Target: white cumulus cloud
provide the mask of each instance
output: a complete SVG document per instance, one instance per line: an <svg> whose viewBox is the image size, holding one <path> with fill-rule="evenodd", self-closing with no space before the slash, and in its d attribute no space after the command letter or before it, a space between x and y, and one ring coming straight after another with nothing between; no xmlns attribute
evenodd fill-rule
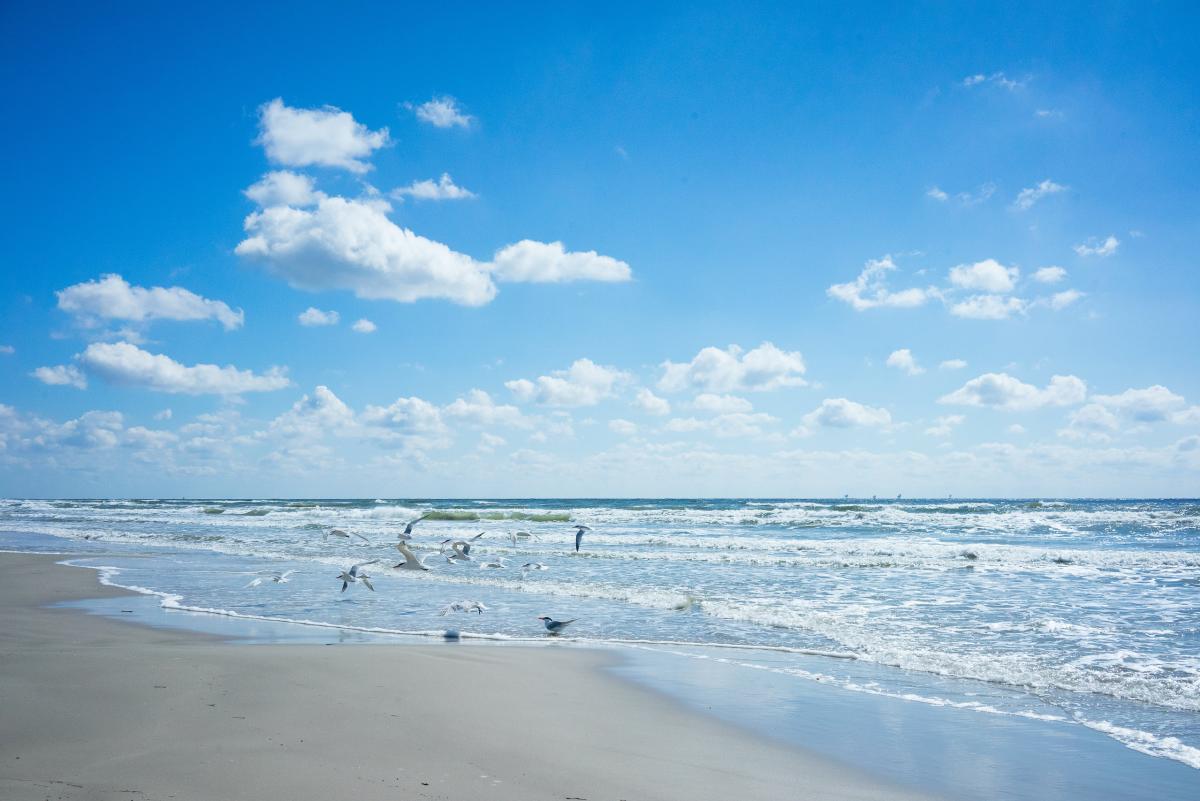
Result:
<svg viewBox="0 0 1200 801"><path fill-rule="evenodd" d="M632 273L628 264L620 260L591 251L581 252L567 252L562 242L543 243L531 240L523 240L500 249L495 254L492 267L495 276L498 280L517 282L564 282L580 280L619 282L631 280Z"/></svg>
<svg viewBox="0 0 1200 801"><path fill-rule="evenodd" d="M461 127L466 128L471 125L473 118L461 109L457 100L451 96L433 97L427 102L418 105L406 104L414 113L418 119L439 128Z"/></svg>
<svg viewBox="0 0 1200 801"><path fill-rule="evenodd" d="M669 392L692 388L714 393L737 391L765 391L806 385L805 378L806 366L800 351L783 351L770 342L765 342L746 353L738 345L731 345L723 350L712 346L704 348L688 363L662 362L663 375L658 383L659 389Z"/></svg>
<svg viewBox="0 0 1200 801"><path fill-rule="evenodd" d="M87 378L75 365L41 366L32 371L31 375L45 384L52 385L71 386L78 389L87 389Z"/></svg>
<svg viewBox="0 0 1200 801"><path fill-rule="evenodd" d="M85 324L92 325L101 320L119 320L140 323L156 320L195 321L210 319L217 320L227 331L243 326L244 314L240 309L235 311L224 302L207 299L181 287L155 287L147 288L131 285L118 274L106 274L99 279L72 285L56 293L58 308L77 317Z"/></svg>
<svg viewBox="0 0 1200 801"><path fill-rule="evenodd" d="M426 298L442 298L466 305L483 305L497 294L485 265L438 242L420 236L393 223L386 215L387 203L328 197L309 210L283 206L269 207L248 215L244 223L247 236L235 249L239 255L258 262L296 288L312 291L349 290L362 298L412 302Z"/></svg>
<svg viewBox="0 0 1200 801"><path fill-rule="evenodd" d="M302 207L311 205L326 196L317 190L311 177L285 170L268 172L257 182L245 190L244 194L260 206L265 207L280 205Z"/></svg>
<svg viewBox="0 0 1200 801"><path fill-rule="evenodd" d="M960 288L997 294L1010 292L1014 288L1016 280L1019 276L1019 269L1015 267L1005 267L993 259L986 259L975 263L959 265L950 269L949 278L952 284Z"/></svg>
<svg viewBox="0 0 1200 801"><path fill-rule="evenodd" d="M340 321L340 314L336 311L323 311L313 307L308 307L305 311L298 315L297 319L301 325L308 327L328 326L335 325Z"/></svg>
<svg viewBox="0 0 1200 801"><path fill-rule="evenodd" d="M1046 179L1032 187L1022 189L1019 193L1013 204L1015 208L1022 211L1027 210L1044 197L1066 191L1068 187L1055 183L1051 179Z"/></svg>
<svg viewBox="0 0 1200 801"><path fill-rule="evenodd" d="M853 282L831 285L827 290L827 295L850 305L858 312L877 307L888 307L909 308L923 305L933 294L927 289L911 288L893 292L886 287L886 273L897 269L891 255L886 255L880 259L867 261L860 275Z"/></svg>
<svg viewBox="0 0 1200 801"><path fill-rule="evenodd" d="M1200 422L1200 407L1188 407L1185 398L1160 385L1154 385L1141 389L1128 389L1117 395L1096 395L1091 399L1095 404L1126 416L1135 421L1144 423L1168 421L1179 423L1189 423Z"/></svg>
<svg viewBox="0 0 1200 801"><path fill-rule="evenodd" d="M256 142L263 146L268 157L272 162L291 167L319 166L336 167L362 174L372 168L365 160L376 150L389 144L388 128L372 131L355 120L351 114L331 106L315 109L289 108L279 97L259 107L260 134Z"/></svg>
<svg viewBox="0 0 1200 801"><path fill-rule="evenodd" d="M868 406L845 398L827 398L815 409L803 417L804 425L811 427L832 427L837 428L885 426L890 424L892 419L888 409Z"/></svg>
<svg viewBox="0 0 1200 801"><path fill-rule="evenodd" d="M633 405L647 414L662 416L670 413L671 407L669 401L656 395L650 390L643 387L638 390L633 401Z"/></svg>
<svg viewBox="0 0 1200 801"><path fill-rule="evenodd" d="M611 396L617 386L630 380L630 374L616 369L596 364L589 359L583 358L575 361L568 369L557 371L548 376L540 376L536 380L518 379L505 382L505 386L521 401L533 401L550 406L573 407L594 405Z"/></svg>
<svg viewBox="0 0 1200 801"><path fill-rule="evenodd" d="M939 365L939 369L948 370L954 370L967 368L968 364L965 360L955 358L955 359L944 360Z"/></svg>
<svg viewBox="0 0 1200 801"><path fill-rule="evenodd" d="M886 361L887 366L902 370L909 375L917 375L924 372L924 368L920 367L917 362L910 349L904 348L893 351L888 357Z"/></svg>
<svg viewBox="0 0 1200 801"><path fill-rule="evenodd" d="M621 419L614 419L609 421L608 426L610 430L623 436L630 436L636 433L637 429L637 425L629 420Z"/></svg>
<svg viewBox="0 0 1200 801"><path fill-rule="evenodd" d="M938 417L933 425L925 429L925 434L936 437L948 437L956 427L962 424L966 418L962 415L948 415Z"/></svg>
<svg viewBox="0 0 1200 801"><path fill-rule="evenodd" d="M456 184L448 173L443 173L437 181L430 179L415 181L407 186L397 188L391 191L391 195L396 198L410 197L419 200L446 200L469 199L477 197L475 193Z"/></svg>
<svg viewBox="0 0 1200 801"><path fill-rule="evenodd" d="M153 354L126 342L112 343L92 343L78 358L80 363L86 370L114 383L137 386L168 393L233 395L250 392L274 391L291 385L284 369L272 368L262 375L230 365L223 367L212 364L201 364L186 366L162 354Z"/></svg>
<svg viewBox="0 0 1200 801"><path fill-rule="evenodd" d="M975 295L952 305L950 310L953 315L969 319L978 319L995 320L1006 319L1025 310L1028 303L1021 298L991 294L987 295Z"/></svg>
<svg viewBox="0 0 1200 801"><path fill-rule="evenodd" d="M970 380L962 387L938 399L940 404L979 406L1018 411L1034 409L1046 406L1066 406L1080 404L1086 399L1087 389L1085 382L1074 376L1053 376L1046 387L1040 389L1005 373L987 373Z"/></svg>
<svg viewBox="0 0 1200 801"><path fill-rule="evenodd" d="M1067 272L1064 268L1057 266L1049 266L1038 269L1033 275L1034 280L1041 283L1059 283L1067 277Z"/></svg>
<svg viewBox="0 0 1200 801"><path fill-rule="evenodd" d="M377 326L371 320L364 318L359 318L352 326L352 330L356 332L365 334L374 332L377 330Z"/></svg>
<svg viewBox="0 0 1200 801"><path fill-rule="evenodd" d="M1083 257L1094 256L1105 257L1109 256L1116 252L1119 246L1120 242L1115 236L1110 235L1102 241L1093 238L1084 243L1074 246L1074 250L1079 256Z"/></svg>

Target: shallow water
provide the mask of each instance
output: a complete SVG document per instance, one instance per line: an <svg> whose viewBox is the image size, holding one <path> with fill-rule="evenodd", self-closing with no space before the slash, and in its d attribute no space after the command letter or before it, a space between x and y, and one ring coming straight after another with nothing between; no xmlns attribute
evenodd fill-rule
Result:
<svg viewBox="0 0 1200 801"><path fill-rule="evenodd" d="M579 619L568 632L583 640L645 644L659 650L691 651L771 674L778 680L1043 725L1087 727L1139 752L1200 769L1200 503L1193 501L743 501L416 501L370 501L0 501L0 548L46 547L23 532L73 540L70 548L95 547L106 555L80 563L103 568L108 581L160 594L164 606L306 623L338 631L473 636L512 640L545 638L536 615ZM432 569L421 574L389 570L400 557L392 547L405 522L431 510L436 514L416 525L413 549ZM469 562L450 564L437 552L441 541L480 533ZM342 594L336 575L351 564L378 558L368 569L377 592L355 584ZM438 614L446 604L477 599L489 607L483 615ZM296 570L289 583L246 586L264 570ZM371 544L323 536L333 526L365 537ZM572 522L593 526L576 555ZM521 573L525 562L541 562L547 569Z"/></svg>

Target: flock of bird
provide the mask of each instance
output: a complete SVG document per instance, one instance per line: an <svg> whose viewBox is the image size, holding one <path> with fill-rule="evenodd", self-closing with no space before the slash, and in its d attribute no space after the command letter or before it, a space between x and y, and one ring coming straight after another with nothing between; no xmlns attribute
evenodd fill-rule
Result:
<svg viewBox="0 0 1200 801"><path fill-rule="evenodd" d="M398 536L396 547L403 559L391 568L397 570L428 571L432 568L425 563L436 556L431 555L422 560L409 548L408 543L413 537L414 527L429 516L430 512L406 523L404 530ZM482 532L468 539L449 538L441 542L438 553L450 564L473 561L471 555L472 545L487 534ZM345 592L352 584L361 584L371 591L375 591L371 578L364 568L382 561L378 558L357 563L343 570L336 578L342 582L341 592ZM440 614L444 616L452 612L460 612L481 614L489 608L478 600L455 601L442 608ZM281 573L272 571L261 574L246 584L246 588L261 586L264 582L287 583L296 570L289 570ZM559 620L543 615L538 617L549 634L556 635L577 619ZM335 528L325 531L324 536L348 540L357 538L369 544L370 540L359 534ZM592 528L586 525L575 524L575 552L580 551L584 534ZM523 578L531 571L547 570L548 566L540 562L525 562L520 568ZM506 560L500 556L497 560L479 563L480 569L504 569L508 567ZM510 540L515 547L522 539L539 539L528 531L509 533Z"/></svg>

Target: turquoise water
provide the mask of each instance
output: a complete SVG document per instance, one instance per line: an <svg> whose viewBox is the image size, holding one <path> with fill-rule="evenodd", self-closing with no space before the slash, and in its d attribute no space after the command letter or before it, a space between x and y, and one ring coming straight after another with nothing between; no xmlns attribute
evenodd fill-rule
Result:
<svg viewBox="0 0 1200 801"><path fill-rule="evenodd" d="M801 500L572 500L438 501L381 499L369 501L0 501L0 547L23 550L57 546L98 552L78 563L101 569L106 581L155 594L164 607L255 619L302 622L308 631L440 637L450 628L461 636L513 641L545 638L537 615L580 619L568 631L571 637L749 671L802 693L812 688L886 699L914 710L951 709L963 718L1094 733L1167 764L1200 769L1200 503L1195 501ZM432 510L434 516L416 525L412 548L430 567L429 572L394 571L396 537L407 521ZM376 592L354 584L343 594L337 575L345 566L378 558L369 568ZM438 551L441 541L480 534L469 561L450 563ZM296 570L287 583L246 586L264 570ZM484 614L439 613L448 604L471 599L487 605ZM574 522L593 526L574 553ZM334 526L368 540L325 537ZM546 570L521 571L526 562L541 562Z"/></svg>

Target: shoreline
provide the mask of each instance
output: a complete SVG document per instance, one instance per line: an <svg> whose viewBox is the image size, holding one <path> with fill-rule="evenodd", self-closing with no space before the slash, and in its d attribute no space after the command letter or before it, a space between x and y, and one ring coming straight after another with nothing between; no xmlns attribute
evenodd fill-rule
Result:
<svg viewBox="0 0 1200 801"><path fill-rule="evenodd" d="M127 797L135 789L142 798L300 798L386 791L413 798L512 799L756 799L793 798L898 799L928 797L888 784L843 765L720 722L603 670L615 657L598 649L529 647L481 648L454 644L326 646L237 644L212 635L155 628L47 604L136 595L101 584L81 570L55 564L67 556L0 554L0 693L5 709L0 726L0 795L15 799Z"/></svg>

